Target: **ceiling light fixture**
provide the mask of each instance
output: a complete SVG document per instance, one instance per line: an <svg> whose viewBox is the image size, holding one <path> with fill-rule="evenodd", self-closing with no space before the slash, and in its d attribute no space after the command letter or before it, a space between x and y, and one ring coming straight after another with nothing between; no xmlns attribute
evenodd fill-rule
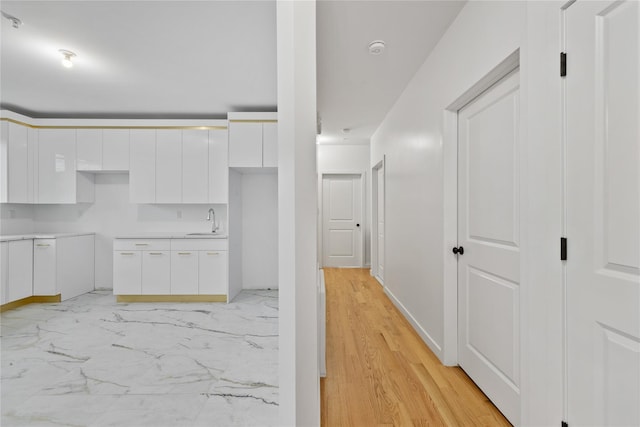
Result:
<svg viewBox="0 0 640 427"><path fill-rule="evenodd" d="M385 42L381 40L375 40L370 43L368 47L370 55L378 55L382 54L385 48Z"/></svg>
<svg viewBox="0 0 640 427"><path fill-rule="evenodd" d="M76 56L76 54L68 50L62 49L58 50L63 56L63 58L61 62L64 67L69 68L73 67L73 65L72 58Z"/></svg>
<svg viewBox="0 0 640 427"><path fill-rule="evenodd" d="M3 17L10 21L11 21L12 25L13 28L17 29L23 24L21 20L18 18L3 11L1 13Z"/></svg>

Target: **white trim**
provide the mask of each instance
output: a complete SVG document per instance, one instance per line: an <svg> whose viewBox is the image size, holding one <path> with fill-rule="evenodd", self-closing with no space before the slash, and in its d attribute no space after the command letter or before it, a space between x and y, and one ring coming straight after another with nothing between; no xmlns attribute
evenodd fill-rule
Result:
<svg viewBox="0 0 640 427"><path fill-rule="evenodd" d="M452 366L458 364L458 294L457 261L450 251L452 247L457 246L458 196L457 170L458 166L458 111L463 107L510 73L520 66L520 49L517 49L476 83L453 101L443 112L443 238L443 279L444 283L443 302L444 309L443 330L443 339L441 359L445 365ZM523 212L527 194L522 191L524 180L521 175L520 187L521 191L520 212ZM521 330L521 343L526 339L525 331ZM521 130L521 141L525 142L523 130ZM524 237L521 241L521 247L525 246ZM521 266L525 259L521 254ZM520 304L522 308L522 292ZM523 277L521 272L521 287Z"/></svg>
<svg viewBox="0 0 640 427"><path fill-rule="evenodd" d="M435 354L442 354L442 349L432 337L423 329L419 323L411 314L395 295L387 288L385 286L384 290L387 295L396 307L405 317L419 334L423 340L430 348Z"/></svg>
<svg viewBox="0 0 640 427"><path fill-rule="evenodd" d="M379 267L378 256L378 184L378 170L381 168L385 168L385 155L383 158L372 167L371 172L372 181L371 192L371 275L377 280L380 285L384 286L384 279L379 278L378 265ZM386 205L383 200L383 208L386 213ZM383 169L385 174L387 169ZM386 200L386 191L385 194L385 198ZM385 183L383 180L383 186Z"/></svg>
<svg viewBox="0 0 640 427"><path fill-rule="evenodd" d="M318 174L318 192L319 196L318 201L318 217L319 225L318 248L319 252L318 261L321 268L325 268L324 261L324 220L323 215L324 207L323 203L324 199L323 187L322 183L325 175L356 175L360 176L361 184L361 199L360 203L361 209L361 228L360 238L361 256L360 265L351 268L363 268L367 267L365 262L366 254L366 241L365 237L366 231L366 171L344 169L346 170L325 170Z"/></svg>

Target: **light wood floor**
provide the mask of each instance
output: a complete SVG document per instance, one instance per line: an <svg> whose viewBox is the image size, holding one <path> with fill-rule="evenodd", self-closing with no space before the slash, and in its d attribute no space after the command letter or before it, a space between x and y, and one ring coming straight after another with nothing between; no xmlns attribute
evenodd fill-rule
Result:
<svg viewBox="0 0 640 427"><path fill-rule="evenodd" d="M510 424L460 368L443 366L384 293L382 288L366 269L337 269L325 268L327 317L327 377L321 380L321 408L322 426L431 426L436 425L510 426Z"/></svg>

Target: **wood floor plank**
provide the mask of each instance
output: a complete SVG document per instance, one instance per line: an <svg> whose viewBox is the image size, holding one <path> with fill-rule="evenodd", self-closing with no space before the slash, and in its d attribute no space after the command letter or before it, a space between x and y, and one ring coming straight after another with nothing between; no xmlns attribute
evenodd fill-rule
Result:
<svg viewBox="0 0 640 427"><path fill-rule="evenodd" d="M325 273L327 312L327 377L321 380L321 412L322 426L330 427L339 426L469 426L473 425L506 426L511 425L460 368L443 366L385 294L378 282L364 269L340 269L326 268Z"/></svg>

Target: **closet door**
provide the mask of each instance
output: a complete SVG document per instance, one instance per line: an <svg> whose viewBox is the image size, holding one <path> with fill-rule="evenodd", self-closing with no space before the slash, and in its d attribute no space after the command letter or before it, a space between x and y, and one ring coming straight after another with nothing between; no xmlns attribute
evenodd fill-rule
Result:
<svg viewBox="0 0 640 427"><path fill-rule="evenodd" d="M566 266L567 300L568 374L568 425L592 425L623 426L640 425L640 138L639 128L640 52L639 40L640 5L637 1L577 1L566 10L566 48L568 57L566 82L567 140L567 232L568 246Z"/></svg>

